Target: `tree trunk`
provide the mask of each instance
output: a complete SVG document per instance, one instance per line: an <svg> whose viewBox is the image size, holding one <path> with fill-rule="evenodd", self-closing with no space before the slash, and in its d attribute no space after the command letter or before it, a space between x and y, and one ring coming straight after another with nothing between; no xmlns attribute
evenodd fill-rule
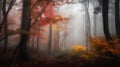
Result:
<svg viewBox="0 0 120 67"><path fill-rule="evenodd" d="M108 10L109 4L109 0L103 0L102 3L102 9L103 21L103 28L105 36L105 37L107 41L112 40L112 38L110 34L109 30L108 17Z"/></svg>
<svg viewBox="0 0 120 67"><path fill-rule="evenodd" d="M31 9L30 11L31 7L31 0L23 0L23 5L22 18L21 26L21 30L26 31L30 32L28 31L30 31L30 27L31 19L30 21ZM18 45L20 45L19 51L18 54L19 52L18 57L23 60L29 59L28 58L27 46L27 42L29 39L29 35L25 34L21 34L20 36L20 38L21 36L20 41Z"/></svg>
<svg viewBox="0 0 120 67"><path fill-rule="evenodd" d="M93 18L94 22L94 37L98 36L97 35L96 32L97 34L97 26L96 28L97 23L96 18L97 18L97 14L94 14L94 20Z"/></svg>
<svg viewBox="0 0 120 67"><path fill-rule="evenodd" d="M86 25L85 23L86 29L86 47L89 48L90 40L91 33L91 29L90 25L91 27L90 22L89 9L89 1L87 1L85 5L85 16L86 20L85 18L86 22ZM87 48L87 50L88 50L88 49Z"/></svg>
<svg viewBox="0 0 120 67"><path fill-rule="evenodd" d="M34 36L31 36L32 42L32 46L30 47L34 48Z"/></svg>
<svg viewBox="0 0 120 67"><path fill-rule="evenodd" d="M120 26L119 15L119 0L115 0L115 19L116 31L117 36L120 40L120 31L119 28L120 30Z"/></svg>
<svg viewBox="0 0 120 67"><path fill-rule="evenodd" d="M6 11L6 6L7 0L3 0L2 11L3 9L3 19L0 25L0 33L2 29L2 28L5 23L3 22L6 20L7 16L14 4L16 0L11 0L11 1L9 5L7 10Z"/></svg>
<svg viewBox="0 0 120 67"><path fill-rule="evenodd" d="M52 23L50 22L49 32L49 36L48 49L48 53L51 53L52 43Z"/></svg>
<svg viewBox="0 0 120 67"><path fill-rule="evenodd" d="M39 47L40 41L39 37L37 37L37 51L39 51Z"/></svg>
<svg viewBox="0 0 120 67"><path fill-rule="evenodd" d="M96 37L98 35L96 34L97 30L96 32L97 28L96 26L97 24L97 19L96 21L97 17L97 14L95 9L97 5L96 4L96 0L93 0L93 4L94 12L92 13L94 13L93 17L94 27L94 32L93 36Z"/></svg>
<svg viewBox="0 0 120 67"><path fill-rule="evenodd" d="M56 36L56 45L55 43L56 47L56 51L59 51L60 45L60 39L59 41L60 37L59 33L60 35L59 27L59 23L57 23L57 27Z"/></svg>
<svg viewBox="0 0 120 67"><path fill-rule="evenodd" d="M7 34L8 28L7 21L6 8L6 0L3 0L3 9L2 7L3 16L4 18L2 22L4 23L4 30L5 34ZM5 36L4 44L4 48L3 52L6 53L7 52L8 40L8 36Z"/></svg>
<svg viewBox="0 0 120 67"><path fill-rule="evenodd" d="M4 45L4 53L8 52L7 51L8 41L8 36L7 35L5 36ZM5 22L4 28L5 34L8 34L7 33L8 29L7 20L7 16L4 22Z"/></svg>
<svg viewBox="0 0 120 67"><path fill-rule="evenodd" d="M40 37L37 37L37 50L38 52L41 45L41 41ZM41 29L41 25L39 25L38 35L41 36L40 34L41 32L40 33Z"/></svg>

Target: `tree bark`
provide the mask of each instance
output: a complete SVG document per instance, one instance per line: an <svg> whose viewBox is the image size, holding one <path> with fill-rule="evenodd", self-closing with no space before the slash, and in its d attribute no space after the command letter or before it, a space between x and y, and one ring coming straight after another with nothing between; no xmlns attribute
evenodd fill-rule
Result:
<svg viewBox="0 0 120 67"><path fill-rule="evenodd" d="M115 19L116 31L117 36L120 40L120 31L119 28L120 30L120 26L119 15L119 0L115 0Z"/></svg>
<svg viewBox="0 0 120 67"><path fill-rule="evenodd" d="M2 9L3 15L4 18L2 22L4 23L4 30L5 34L7 34L8 28L7 21L6 8L6 0L3 0L3 5ZM7 52L8 40L8 36L5 36L4 43L4 48L3 52L6 53Z"/></svg>
<svg viewBox="0 0 120 67"><path fill-rule="evenodd" d="M108 12L109 4L109 0L103 0L102 3L102 9L103 21L103 28L105 36L105 37L107 41L112 40L112 38L110 34L109 29L108 16Z"/></svg>
<svg viewBox="0 0 120 67"><path fill-rule="evenodd" d="M30 18L31 12L30 8L31 10L31 0L23 0L23 6L22 17L21 26L21 30L26 31L30 32L28 31L30 31L30 27L31 19ZM28 55L27 46L27 42L29 39L29 35L25 34L20 34L20 41L18 45L20 45L19 52L18 51L18 56L19 58L24 60L28 59Z"/></svg>

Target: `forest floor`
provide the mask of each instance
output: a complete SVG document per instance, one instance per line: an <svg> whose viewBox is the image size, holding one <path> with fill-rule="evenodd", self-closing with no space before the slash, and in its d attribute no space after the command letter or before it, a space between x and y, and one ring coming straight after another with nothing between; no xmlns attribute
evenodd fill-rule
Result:
<svg viewBox="0 0 120 67"><path fill-rule="evenodd" d="M3 52L2 47L0 47L1 48L0 51L0 67L120 67L120 62L113 59L110 59L101 57L95 60L92 60L92 61L85 58L81 58L81 57L69 54L65 53L67 54L63 54L56 56L52 54L50 54L43 52L39 52L39 54L36 50L32 50L31 48L30 52L31 58L29 60L25 61L21 60L17 60L11 61L10 59L12 55L13 51L13 48L8 49L8 51L5 55Z"/></svg>

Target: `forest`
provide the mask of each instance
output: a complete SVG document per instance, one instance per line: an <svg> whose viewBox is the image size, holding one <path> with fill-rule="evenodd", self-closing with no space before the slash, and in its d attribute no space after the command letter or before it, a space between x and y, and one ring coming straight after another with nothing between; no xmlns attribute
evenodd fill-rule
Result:
<svg viewBox="0 0 120 67"><path fill-rule="evenodd" d="M120 16L119 18L120 12L120 0L0 0L0 67L120 67Z"/></svg>

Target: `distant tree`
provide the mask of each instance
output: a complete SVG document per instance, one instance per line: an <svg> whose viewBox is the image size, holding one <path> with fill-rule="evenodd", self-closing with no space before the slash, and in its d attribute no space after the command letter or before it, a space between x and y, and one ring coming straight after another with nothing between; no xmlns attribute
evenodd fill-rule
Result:
<svg viewBox="0 0 120 67"><path fill-rule="evenodd" d="M59 27L60 29L60 24L58 23L56 23L57 28L56 26L55 36L54 34L55 38L55 50L58 51L59 50L60 38L60 32Z"/></svg>
<svg viewBox="0 0 120 67"><path fill-rule="evenodd" d="M91 35L91 26L90 21L89 8L89 0L85 0L84 4L85 10L85 20L86 22L85 23L86 27L85 25L86 29L86 47L90 47L89 46L90 39L89 39Z"/></svg>
<svg viewBox="0 0 120 67"><path fill-rule="evenodd" d="M120 39L120 23L119 10L119 2L120 0L115 0L115 21L116 29L116 33L119 39Z"/></svg>
<svg viewBox="0 0 120 67"><path fill-rule="evenodd" d="M102 9L103 21L103 28L105 36L105 37L107 41L112 40L112 38L110 34L109 29L108 16L108 12L109 4L109 0L102 0Z"/></svg>
<svg viewBox="0 0 120 67"><path fill-rule="evenodd" d="M96 1L94 0L93 0L93 4L94 12L93 11L94 15L93 17L94 25L94 38L96 35L96 27L97 19L96 21L97 14L96 7L97 9L96 5Z"/></svg>
<svg viewBox="0 0 120 67"><path fill-rule="evenodd" d="M97 15L101 10L101 4L100 0L93 0L93 4L94 12L93 10L94 15L93 19L94 23L94 34L95 38L96 36L97 28L96 30L97 26L96 28L97 20Z"/></svg>

